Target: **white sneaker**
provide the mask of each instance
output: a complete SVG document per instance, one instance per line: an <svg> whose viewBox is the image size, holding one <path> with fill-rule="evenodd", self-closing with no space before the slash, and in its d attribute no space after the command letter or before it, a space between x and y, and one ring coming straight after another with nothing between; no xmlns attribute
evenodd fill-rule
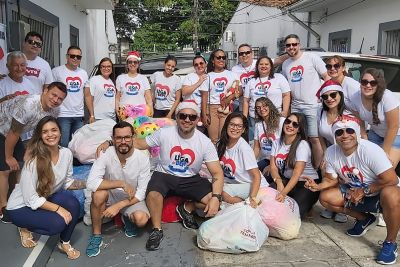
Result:
<svg viewBox="0 0 400 267"><path fill-rule="evenodd" d="M381 227L386 227L386 224L383 217L382 213L379 213L378 216L378 221L377 225Z"/></svg>
<svg viewBox="0 0 400 267"><path fill-rule="evenodd" d="M83 218L83 220L84 224L88 226L92 225L91 217L90 214L85 214Z"/></svg>

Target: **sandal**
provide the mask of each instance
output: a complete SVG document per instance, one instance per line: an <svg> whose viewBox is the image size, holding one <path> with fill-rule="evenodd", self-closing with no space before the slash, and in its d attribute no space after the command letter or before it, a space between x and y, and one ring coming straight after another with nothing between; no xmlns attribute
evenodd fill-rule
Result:
<svg viewBox="0 0 400 267"><path fill-rule="evenodd" d="M73 260L78 258L80 256L80 252L72 247L69 242L67 243L59 242L58 245L59 250L67 254L68 259L69 259ZM68 248L64 248L63 244L64 245L68 246L66 247Z"/></svg>
<svg viewBox="0 0 400 267"><path fill-rule="evenodd" d="M26 248L32 248L36 246L37 244L37 242L33 240L33 237L32 232L28 231L26 228L22 228L18 227L18 231L20 236L21 241L21 245Z"/></svg>

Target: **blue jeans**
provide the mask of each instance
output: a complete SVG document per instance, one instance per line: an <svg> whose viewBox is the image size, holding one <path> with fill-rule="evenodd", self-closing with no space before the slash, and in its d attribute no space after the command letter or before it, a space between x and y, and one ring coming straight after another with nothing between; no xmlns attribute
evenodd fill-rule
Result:
<svg viewBox="0 0 400 267"><path fill-rule="evenodd" d="M382 147L384 140L384 138L375 133L373 130L370 130L368 133L368 140ZM396 149L400 149L400 135L396 135L396 137L394 141L393 142L392 147Z"/></svg>
<svg viewBox="0 0 400 267"><path fill-rule="evenodd" d="M293 106L292 104L291 111L292 113L296 112L299 113L303 113L306 119L307 123L307 127L308 137L318 137L318 125L317 127L318 106L305 106L301 107Z"/></svg>
<svg viewBox="0 0 400 267"><path fill-rule="evenodd" d="M253 118L249 116L247 117L248 121L249 129L248 133L249 141L252 141L254 138L254 134L255 122L255 118Z"/></svg>
<svg viewBox="0 0 400 267"><path fill-rule="evenodd" d="M83 126L83 117L60 117L57 119L61 127L61 141L60 145L64 147L68 147L68 144L72 137L72 134Z"/></svg>

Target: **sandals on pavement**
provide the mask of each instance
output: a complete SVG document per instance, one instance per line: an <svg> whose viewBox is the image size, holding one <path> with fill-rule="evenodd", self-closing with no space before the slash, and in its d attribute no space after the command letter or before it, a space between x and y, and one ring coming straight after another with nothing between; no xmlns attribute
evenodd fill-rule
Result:
<svg viewBox="0 0 400 267"><path fill-rule="evenodd" d="M72 247L69 242L67 243L59 242L58 245L58 249L59 247L60 251L65 253L66 254L67 254L68 259L69 259L73 260L78 258L80 256L80 252Z"/></svg>
<svg viewBox="0 0 400 267"><path fill-rule="evenodd" d="M37 244L37 242L33 240L33 236L31 232L24 228L22 228L18 227L18 231L20 236L21 241L21 245L26 248L32 248L36 246Z"/></svg>

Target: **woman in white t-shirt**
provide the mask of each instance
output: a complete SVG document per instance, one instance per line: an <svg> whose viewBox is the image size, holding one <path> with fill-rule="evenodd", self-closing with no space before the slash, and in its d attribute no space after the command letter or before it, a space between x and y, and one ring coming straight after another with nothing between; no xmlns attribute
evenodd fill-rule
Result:
<svg viewBox="0 0 400 267"><path fill-rule="evenodd" d="M244 92L243 109L243 113L249 120L250 129L249 134L249 138L252 139L254 134L255 116L255 101L259 98L264 96L270 99L279 111L285 118L288 114L290 105L290 87L285 77L279 73L274 73L274 68L272 59L267 56L261 56L256 63L256 71L254 78L249 81L246 86Z"/></svg>
<svg viewBox="0 0 400 267"><path fill-rule="evenodd" d="M123 107L128 104L135 106L145 104L149 106L151 116L153 113L153 101L150 84L146 76L139 73L139 69L140 65L141 57L140 53L136 51L129 51L126 59L127 69L127 73L119 75L117 78L116 83L117 94L116 95L116 109Z"/></svg>
<svg viewBox="0 0 400 267"><path fill-rule="evenodd" d="M183 100L194 100L201 109L201 94L200 87L205 85L204 81L207 79L206 68L206 62L203 56L199 55L196 55L193 60L193 66L196 71L185 76L182 83L182 92Z"/></svg>
<svg viewBox="0 0 400 267"><path fill-rule="evenodd" d="M172 73L177 65L177 60L173 55L168 55L164 62L164 71L159 71L152 74L150 78L154 92L155 103L154 116L156 118L164 117L171 118L175 118L175 110L181 99L181 89L182 85L180 77Z"/></svg>
<svg viewBox="0 0 400 267"><path fill-rule="evenodd" d="M362 120L366 121L370 125L370 129L368 133L368 140L382 147L391 161L394 167L396 167L400 160L400 140L399 117L399 101L395 94L386 88L386 84L383 72L377 69L371 68L365 70L361 77L361 90L354 94L351 98L351 107L359 116Z"/></svg>
<svg viewBox="0 0 400 267"><path fill-rule="evenodd" d="M257 205L256 197L260 186L267 186L268 184L263 178L261 181L261 174L258 168L256 159L251 147L247 142L248 132L248 123L246 118L242 113L234 112L227 116L221 132L221 137L217 143L217 151L221 166L224 172L225 182L223 194L222 193L224 201L231 204L243 201L248 198L251 206L255 208Z"/></svg>
<svg viewBox="0 0 400 267"><path fill-rule="evenodd" d="M207 67L208 79L205 81L206 85L200 89L202 92L202 119L203 125L207 128L209 137L214 145L218 141L223 126L228 113L232 111L232 104L229 109L225 109L230 105L231 101L238 97L241 93L240 83L236 74L226 69L226 60L227 58L224 51L218 48L211 53Z"/></svg>
<svg viewBox="0 0 400 267"><path fill-rule="evenodd" d="M72 178L72 165L73 157L71 152L68 148L60 147L59 145L61 133L59 124L55 118L50 116L46 116L39 121L32 137L27 146L26 160L21 173L20 183L16 185L9 199L7 206L8 213L12 221L18 228L19 233L22 246L28 248L36 247L37 243L33 238L32 232L44 235L55 235L59 234L60 240L58 247L62 252L66 253L69 259L77 259L81 253L70 245L70 240L79 218L80 208L78 200L69 192L63 189L80 189L85 187L85 181L74 181Z"/></svg>
<svg viewBox="0 0 400 267"><path fill-rule="evenodd" d="M113 64L110 58L104 57L106 58L101 59L98 65L98 69L95 76L91 77L89 81L89 87L85 87L84 95L85 97L85 102L89 112L89 123L92 123L97 120L105 119L109 118L115 120L116 118L116 113L115 98L116 90L114 85Z"/></svg>
<svg viewBox="0 0 400 267"><path fill-rule="evenodd" d="M271 100L263 96L255 101L256 124L255 125L254 142L253 149L255 156L258 160L258 166L260 170L268 180L270 172L270 167L269 169L271 151L273 142L280 137L283 124L285 118L281 116L280 112L278 110Z"/></svg>
<svg viewBox="0 0 400 267"><path fill-rule="evenodd" d="M276 197L277 201L283 202L286 196L290 196L298 202L301 219L309 212L318 199L319 195L318 192L311 192L304 187L305 181L304 176L308 176L315 180L319 180L318 175L312 164L311 148L307 140L306 120L303 114L299 113L292 113L285 119L283 129L280 138L274 141L271 154L270 163L271 176L274 182L270 185L280 191Z"/></svg>

